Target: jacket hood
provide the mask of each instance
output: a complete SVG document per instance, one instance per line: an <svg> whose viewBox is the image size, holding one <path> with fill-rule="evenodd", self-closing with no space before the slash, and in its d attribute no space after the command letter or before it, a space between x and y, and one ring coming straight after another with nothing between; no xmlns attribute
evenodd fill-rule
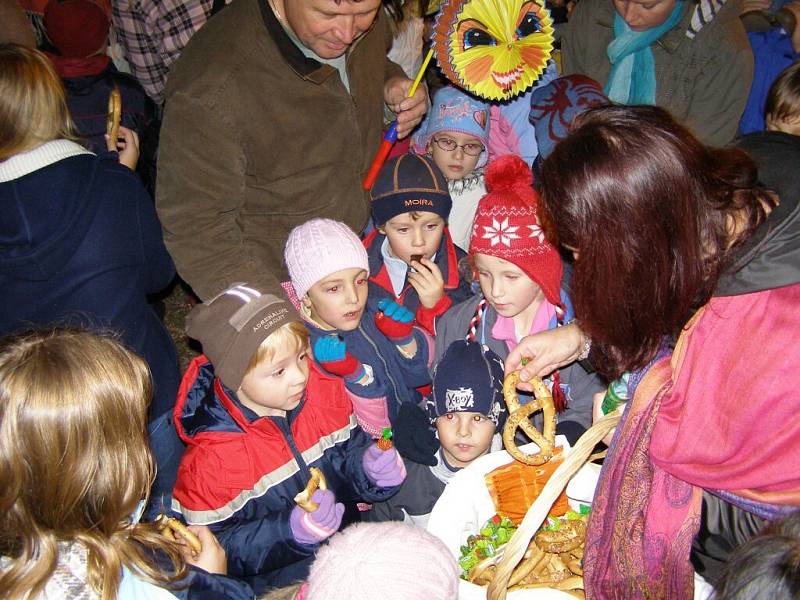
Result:
<svg viewBox="0 0 800 600"><path fill-rule="evenodd" d="M105 162L74 143L64 140L56 140L26 153L14 156L0 164L0 199L2 206L0 213L0 273L16 279L39 281L48 279L62 268L73 256L84 239L103 196L102 191L95 189L95 182Z"/></svg>
<svg viewBox="0 0 800 600"><path fill-rule="evenodd" d="M749 153L757 165L760 182L779 196L780 202L762 225L737 253L731 266L720 279L714 296L728 296L756 292L800 283L800 180L797 176L797 168L800 163L800 137L778 132L759 132L739 138L735 145Z"/></svg>
<svg viewBox="0 0 800 600"><path fill-rule="evenodd" d="M230 391L226 389L215 375L213 366L206 356L201 355L194 358L189 365L180 386L174 412L174 422L177 431L184 443L191 444L198 433L205 431L245 432L250 424L236 402L232 399Z"/></svg>

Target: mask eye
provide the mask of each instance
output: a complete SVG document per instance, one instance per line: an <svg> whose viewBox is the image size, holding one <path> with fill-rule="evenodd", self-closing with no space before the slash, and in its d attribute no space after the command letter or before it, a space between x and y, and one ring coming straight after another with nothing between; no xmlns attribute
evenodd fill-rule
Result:
<svg viewBox="0 0 800 600"><path fill-rule="evenodd" d="M533 12L527 12L518 26L516 32L519 40L534 33L541 31L541 23L537 15Z"/></svg>
<svg viewBox="0 0 800 600"><path fill-rule="evenodd" d="M464 33L464 49L466 50L476 46L480 46L484 45L489 46L493 46L497 44L497 41L487 32L481 29L472 27Z"/></svg>

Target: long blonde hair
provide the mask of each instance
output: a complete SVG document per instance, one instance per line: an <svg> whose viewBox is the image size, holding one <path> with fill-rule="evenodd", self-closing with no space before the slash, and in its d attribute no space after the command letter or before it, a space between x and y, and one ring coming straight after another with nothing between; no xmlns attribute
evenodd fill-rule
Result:
<svg viewBox="0 0 800 600"><path fill-rule="evenodd" d="M0 44L0 161L49 141L57 139L77 140L76 129L70 115L62 82L48 58L37 50L16 44Z"/></svg>
<svg viewBox="0 0 800 600"><path fill-rule="evenodd" d="M147 580L160 585L176 581L185 575L185 564L176 548L165 541L152 524L131 525L129 520L141 499L146 498L155 471L146 436L147 405L151 392L151 379L146 363L111 338L73 329L38 330L6 339L0 346L0 553L10 558L10 567L0 573L0 595L11 599L34 597L42 591L58 562L58 541L76 541L88 550L88 584L105 600L116 599L123 564ZM172 562L175 570L166 575L153 566L153 550L163 550Z"/></svg>

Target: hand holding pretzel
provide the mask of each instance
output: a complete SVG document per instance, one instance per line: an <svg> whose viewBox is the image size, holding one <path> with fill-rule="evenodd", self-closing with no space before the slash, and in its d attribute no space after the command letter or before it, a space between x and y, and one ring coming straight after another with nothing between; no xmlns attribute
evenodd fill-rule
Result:
<svg viewBox="0 0 800 600"><path fill-rule="evenodd" d="M519 380L519 371L514 371L504 379L503 392L509 415L503 430L503 440L505 448L514 459L529 465L541 465L552 459L555 442L555 430L556 424L555 409L551 392L539 377L534 377L528 382L533 388L535 399L521 407L516 387ZM540 452L533 454L526 454L519 449L514 441L516 430L519 426L539 446ZM540 410L543 412L543 431L539 432L529 420L529 416Z"/></svg>
<svg viewBox="0 0 800 600"><path fill-rule="evenodd" d="M198 537L184 524L178 520L161 514L156 521L160 531L169 540L178 543L185 543L193 555L199 555L202 551L202 545Z"/></svg>

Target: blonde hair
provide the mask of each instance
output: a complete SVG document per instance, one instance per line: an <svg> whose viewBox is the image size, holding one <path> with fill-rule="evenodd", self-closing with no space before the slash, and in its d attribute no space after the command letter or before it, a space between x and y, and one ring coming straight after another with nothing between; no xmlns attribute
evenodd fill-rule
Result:
<svg viewBox="0 0 800 600"><path fill-rule="evenodd" d="M0 160L5 160L14 155L55 139L77 140L76 130L70 115L62 82L48 58L37 50L16 44L0 44Z"/></svg>
<svg viewBox="0 0 800 600"><path fill-rule="evenodd" d="M251 359L244 373L244 377L264 362L272 361L277 352L286 350L297 351L308 346L308 331L303 323L296 321L291 321L284 324L269 335L263 340Z"/></svg>
<svg viewBox="0 0 800 600"><path fill-rule="evenodd" d="M781 72L772 84L768 92L765 103L765 116L773 121L796 122L800 117L800 61L797 61Z"/></svg>
<svg viewBox="0 0 800 600"><path fill-rule="evenodd" d="M144 361L110 338L73 329L37 330L9 338L0 345L0 553L10 558L10 567L0 572L0 588L7 599L34 597L43 590L59 560L58 541L75 541L87 549L87 583L105 600L115 599L124 565L152 583L165 584L186 576L185 565L176 547L167 543L152 523L132 526L128 520L142 499L146 499L155 471L147 440L147 405L151 392L150 373ZM172 562L174 573L164 574L152 563L154 550L164 551Z"/></svg>

